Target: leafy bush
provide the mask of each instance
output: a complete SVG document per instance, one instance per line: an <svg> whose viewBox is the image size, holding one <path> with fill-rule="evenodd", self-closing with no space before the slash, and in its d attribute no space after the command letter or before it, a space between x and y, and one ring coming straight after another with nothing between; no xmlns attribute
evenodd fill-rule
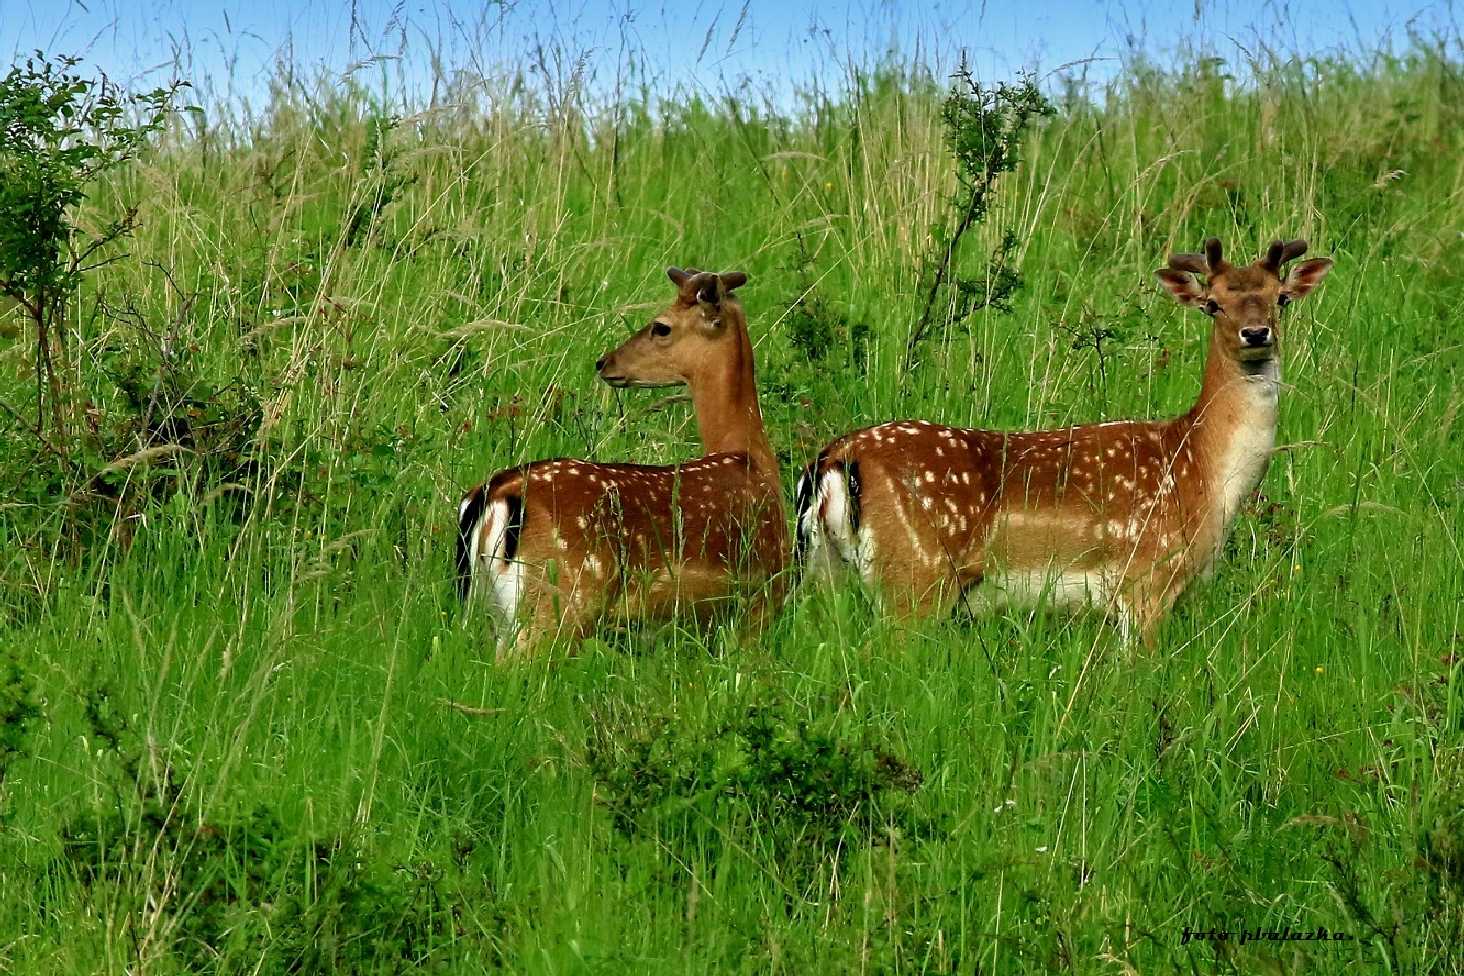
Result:
<svg viewBox="0 0 1464 976"><path fill-rule="evenodd" d="M855 848L899 838L918 839L930 836L940 825L920 812L915 797L924 778L921 772L890 751L871 742L869 731L841 732L789 717L785 705L751 705L708 732L691 736L662 719L653 722L649 731L638 735L602 730L589 747L590 763L617 831L627 837L653 836L678 848L682 860L692 860L698 850L713 858L722 848L724 834L718 825L739 824L800 882L823 860L838 860Z"/></svg>
<svg viewBox="0 0 1464 976"><path fill-rule="evenodd" d="M34 726L41 713L36 701L33 677L21 667L10 650L0 651L0 825L4 824L7 812L6 778L13 763L29 755Z"/></svg>
<svg viewBox="0 0 1464 976"><path fill-rule="evenodd" d="M481 882L473 884L458 858L420 855L399 863L347 832L325 839L310 838L263 804L219 819L196 823L187 795L189 764L175 756L145 763L141 744L101 690L87 700L87 718L91 733L113 758L113 801L77 810L61 825L62 854L51 870L76 878L94 898L104 901L118 899L133 912L162 909L163 946L191 972L217 972L221 960L244 958L257 961L259 973L410 971L430 960L444 962L463 949L459 919L465 905L482 901L490 894Z"/></svg>
<svg viewBox="0 0 1464 976"><path fill-rule="evenodd" d="M955 161L957 186L952 202L954 225L938 230L935 256L929 261L928 285L921 313L906 342L905 370L917 363L918 347L930 337L964 321L983 307L1011 311L1010 299L1021 286L1022 278L1011 262L1018 241L1012 231L1005 231L979 277L962 276L957 269L958 250L964 236L987 217L1000 175L1013 171L1021 160L1021 147L1030 126L1039 118L1055 115L1055 109L1030 78L1017 83L1002 82L989 87L977 82L964 61L957 70L940 113L947 146ZM937 315L937 303L946 295L946 312Z"/></svg>
<svg viewBox="0 0 1464 976"><path fill-rule="evenodd" d="M129 97L105 80L87 80L71 70L80 62L71 56L49 60L39 53L0 78L0 292L21 306L35 329L36 356L40 377L35 435L46 440L45 399L49 399L52 449L65 454L73 403L65 361L68 302L83 278L106 260L103 249L134 230L137 211L131 208L97 231L89 232L74 220L74 210L86 197L87 187L103 174L137 157L170 115L180 84Z"/></svg>

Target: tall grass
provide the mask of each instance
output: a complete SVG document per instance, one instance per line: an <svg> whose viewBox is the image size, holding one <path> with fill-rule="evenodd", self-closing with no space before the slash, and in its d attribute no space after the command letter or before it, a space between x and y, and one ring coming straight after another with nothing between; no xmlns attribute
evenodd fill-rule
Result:
<svg viewBox="0 0 1464 976"><path fill-rule="evenodd" d="M0 504L0 641L16 664L0 702L34 701L38 719L13 708L0 762L0 969L17 972L533 971L1024 972L1461 972L1464 796L1459 665L1464 587L1459 311L1464 289L1464 75L1456 39L1366 61L1316 58L1130 67L1097 95L1065 95L957 260L974 275L1005 231L1016 233L1025 285L1009 314L988 308L935 343L912 373L899 368L954 179L940 124L941 80L910 69L860 73L792 113L729 98L632 95L594 112L551 85L454 92L405 119L353 86L280 87L267 110L246 121L191 117L145 164L96 189L84 220L140 206L140 234L77 298L75 368L97 430L88 476L189 423L189 450L120 469L91 491L10 426L0 447L9 500ZM667 264L743 270L768 426L789 475L836 433L896 415L1011 428L1182 412L1197 393L1208 324L1160 296L1151 269L1210 234L1244 255L1285 234L1338 261L1326 286L1285 321L1281 448L1211 581L1196 587L1146 656L1091 619L1026 615L893 628L856 592L798 595L759 648L679 632L606 636L549 660L495 668L488 635L456 613L449 552L458 492L500 466L561 454L671 462L697 450L688 408L670 398L597 386L590 364L668 297ZM34 379L18 320L2 319L0 398L22 410ZM1341 932L1341 942L1187 941L1186 927Z"/></svg>

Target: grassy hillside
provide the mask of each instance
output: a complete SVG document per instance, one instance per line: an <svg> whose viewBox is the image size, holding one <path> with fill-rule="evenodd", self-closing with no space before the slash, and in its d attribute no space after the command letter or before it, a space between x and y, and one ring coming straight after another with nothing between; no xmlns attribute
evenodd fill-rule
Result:
<svg viewBox="0 0 1464 976"><path fill-rule="evenodd" d="M1455 44L1377 60L1134 67L1096 97L1058 94L956 262L975 279L1006 232L1023 282L1006 309L986 308L927 342L910 371L901 365L957 187L939 112L946 82L903 70L860 75L791 115L740 102L647 96L596 109L529 87L451 92L441 107L399 119L358 90L289 88L249 123L190 114L145 160L92 189L83 224L139 207L140 230L74 297L71 376L88 400L82 449L61 460L22 426L37 408L32 338L18 312L0 316L0 484L0 970L20 973L365 971L1158 973L1461 972L1464 931L1464 601L1460 306L1464 289L1464 70ZM1283 324L1282 450L1237 524L1217 574L1185 598L1152 655L1126 647L1096 619L1016 616L893 629L858 592L797 596L759 648L677 632L608 636L547 660L498 669L483 626L460 621L450 579L455 506L462 489L511 462L562 454L669 462L697 451L689 406L665 395L598 385L591 364L670 297L667 264L743 270L766 416L788 480L834 434L898 415L1010 428L1183 412L1198 390L1209 321L1161 296L1151 270L1211 234L1254 257L1273 236L1305 236L1337 269ZM1236 927L1341 932L1338 942L1185 941L1184 931Z"/></svg>

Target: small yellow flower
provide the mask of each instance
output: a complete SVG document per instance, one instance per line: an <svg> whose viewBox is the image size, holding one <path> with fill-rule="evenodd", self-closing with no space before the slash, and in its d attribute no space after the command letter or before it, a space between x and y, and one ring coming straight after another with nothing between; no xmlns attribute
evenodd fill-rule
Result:
<svg viewBox="0 0 1464 976"><path fill-rule="evenodd" d="M1323 666L1318 666L1315 668L1315 672L1318 676L1324 674L1324 670L1325 670Z"/></svg>
<svg viewBox="0 0 1464 976"><path fill-rule="evenodd" d="M830 191L834 188L832 182L826 181L824 186L826 191Z"/></svg>
<svg viewBox="0 0 1464 976"><path fill-rule="evenodd" d="M1300 574L1302 571L1302 565L1299 563L1295 563L1292 568L1293 575Z"/></svg>

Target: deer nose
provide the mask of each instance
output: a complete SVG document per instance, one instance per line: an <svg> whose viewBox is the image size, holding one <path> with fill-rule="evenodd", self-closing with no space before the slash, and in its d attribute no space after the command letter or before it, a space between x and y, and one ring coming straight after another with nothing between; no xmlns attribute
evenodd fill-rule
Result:
<svg viewBox="0 0 1464 976"><path fill-rule="evenodd" d="M1272 341L1272 329L1268 326L1260 326L1258 327L1244 327L1239 330L1239 334L1242 341L1247 347L1262 347L1270 345Z"/></svg>
<svg viewBox="0 0 1464 976"><path fill-rule="evenodd" d="M606 360L605 356L600 358L595 361L595 369L597 373L603 371Z"/></svg>

